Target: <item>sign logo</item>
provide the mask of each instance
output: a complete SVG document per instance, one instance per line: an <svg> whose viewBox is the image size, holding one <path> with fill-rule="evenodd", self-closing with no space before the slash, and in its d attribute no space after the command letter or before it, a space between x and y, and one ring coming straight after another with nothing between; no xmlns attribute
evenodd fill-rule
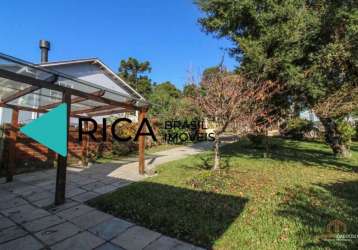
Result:
<svg viewBox="0 0 358 250"><path fill-rule="evenodd" d="M41 116L37 119L19 129L20 131L29 137L44 145L64 157L67 155L67 104L61 104L49 112Z"/></svg>

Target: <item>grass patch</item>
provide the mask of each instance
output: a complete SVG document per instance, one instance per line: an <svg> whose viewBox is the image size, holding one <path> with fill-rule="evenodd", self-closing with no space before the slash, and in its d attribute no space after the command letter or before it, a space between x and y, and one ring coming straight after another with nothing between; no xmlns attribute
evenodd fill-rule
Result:
<svg viewBox="0 0 358 250"><path fill-rule="evenodd" d="M209 170L212 163L211 151L205 153L162 165L158 170L158 175L120 189L115 192L90 201L89 204L116 216L124 218L171 236L202 246L215 249L295 249L299 248L320 249L358 249L358 239L345 241L327 240L326 227L333 220L339 220L346 224L347 234L358 234L358 143L354 143L351 160L334 159L327 146L319 142L304 142L275 138L272 143L271 158L262 158L265 149L253 146L245 140L222 147L222 171L213 173Z"/></svg>

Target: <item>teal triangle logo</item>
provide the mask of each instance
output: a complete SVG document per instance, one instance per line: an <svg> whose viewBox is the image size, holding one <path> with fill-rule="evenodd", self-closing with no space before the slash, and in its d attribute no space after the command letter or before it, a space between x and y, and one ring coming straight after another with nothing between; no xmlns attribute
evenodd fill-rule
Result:
<svg viewBox="0 0 358 250"><path fill-rule="evenodd" d="M21 128L20 131L29 137L44 145L64 157L67 155L67 104L61 104L49 112L41 116L37 119L26 125Z"/></svg>

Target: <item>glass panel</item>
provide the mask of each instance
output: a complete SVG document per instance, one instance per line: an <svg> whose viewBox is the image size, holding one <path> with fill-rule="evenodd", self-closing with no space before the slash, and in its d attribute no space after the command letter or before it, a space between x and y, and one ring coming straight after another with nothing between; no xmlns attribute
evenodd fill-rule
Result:
<svg viewBox="0 0 358 250"><path fill-rule="evenodd" d="M122 108L114 108L116 109L101 110L103 111L92 112L89 114L93 117L98 116L102 116L101 113L103 114L105 111L107 114L108 115L117 114L123 112L124 109Z"/></svg>
<svg viewBox="0 0 358 250"><path fill-rule="evenodd" d="M15 94L15 93L24 89L31 86L23 83L13 81L8 79L2 78L0 76L0 99L2 100L11 95Z"/></svg>
<svg viewBox="0 0 358 250"><path fill-rule="evenodd" d="M84 84L80 82L74 81L73 80L62 77L59 77L58 81L54 84L58 85L73 89L74 89L87 93L92 93L100 91L102 89L99 87L94 87L87 85Z"/></svg>
<svg viewBox="0 0 358 250"><path fill-rule="evenodd" d="M78 103L73 103L75 104L71 104L71 111L74 111L85 110L93 108L92 106L82 105L84 104Z"/></svg>
<svg viewBox="0 0 358 250"><path fill-rule="evenodd" d="M116 101L123 102L128 102L132 99L126 98L125 97L109 92L105 92L104 96L103 97Z"/></svg>
<svg viewBox="0 0 358 250"><path fill-rule="evenodd" d="M0 69L32 77L36 79L46 80L55 76L59 76L57 81L54 84L69 88L75 89L82 92L92 94L97 93L103 90L105 91L104 97L108 99L120 102L128 102L135 101L135 105L140 106L145 105L147 101L140 100L136 98L106 88L101 86L74 78L53 70L44 69L39 66L0 53ZM62 95L60 92L47 89L42 89L39 91L29 94L14 101L16 103L28 106L37 107L42 105L46 105L52 102L57 102L62 99ZM30 86L26 84L13 82L3 78L0 78L5 81L0 84L0 98L2 98ZM103 106L106 103L95 102L97 101L86 100L77 105L85 107ZM77 109L77 106L73 107Z"/></svg>
<svg viewBox="0 0 358 250"><path fill-rule="evenodd" d="M22 62L19 60L10 57L6 59L0 57L0 69L6 70L12 72L19 74L29 76L38 79L44 80L49 78L54 75L48 72L37 69L37 66L30 64Z"/></svg>
<svg viewBox="0 0 358 250"><path fill-rule="evenodd" d="M79 103L90 107L99 107L107 105L107 104L91 100L86 100Z"/></svg>
<svg viewBox="0 0 358 250"><path fill-rule="evenodd" d="M29 107L36 108L46 105L58 102L62 100L62 94L61 92L45 89L40 89L38 90L33 92L25 95L14 100L10 102L9 103L9 104Z"/></svg>

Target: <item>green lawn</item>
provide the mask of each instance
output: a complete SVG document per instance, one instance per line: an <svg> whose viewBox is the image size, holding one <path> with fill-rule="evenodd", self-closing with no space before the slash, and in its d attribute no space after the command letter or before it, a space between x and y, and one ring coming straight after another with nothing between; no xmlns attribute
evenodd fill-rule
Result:
<svg viewBox="0 0 358 250"><path fill-rule="evenodd" d="M358 143L354 143L352 159L346 161L333 158L328 147L318 142L302 142L278 139L273 140L271 159L262 158L263 149L255 148L246 140L223 147L222 165L224 169L219 174L209 171L212 161L210 152L162 165L158 170L159 175L120 189L115 192L98 198L89 202L93 206L119 217L125 218L168 235L208 248L221 249L288 249L307 248L358 249L358 239L354 240L342 241L325 239L326 226L330 221L338 219L347 225L347 234L358 234Z"/></svg>

